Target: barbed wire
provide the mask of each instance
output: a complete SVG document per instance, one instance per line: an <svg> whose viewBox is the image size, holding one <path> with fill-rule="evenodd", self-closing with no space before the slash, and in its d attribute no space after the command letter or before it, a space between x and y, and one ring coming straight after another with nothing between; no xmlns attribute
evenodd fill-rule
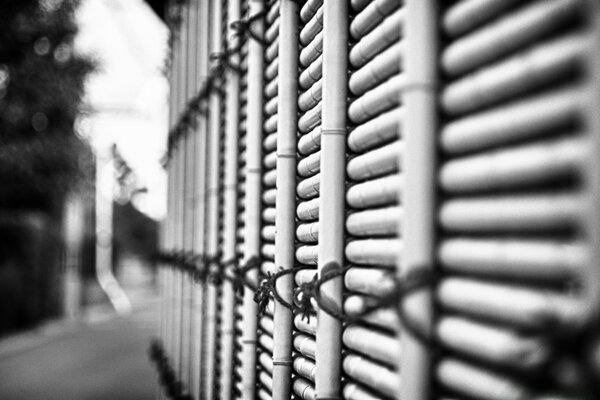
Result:
<svg viewBox="0 0 600 400"><path fill-rule="evenodd" d="M190 99L186 104L184 109L173 128L169 131L167 145L167 150L162 160L163 167L166 166L181 138L186 135L193 126L198 117L207 115L208 105L202 107L202 103L207 100L212 93L216 91L221 96L225 96L222 87L226 70L238 74L244 73L242 66L233 63L231 57L241 52L244 46L244 42L239 38L244 36L261 44L266 45L264 37L259 36L253 29L254 25L264 20L265 12L261 12L244 19L231 22L232 29L236 31L232 38L238 41L237 45L230 47L225 52L215 52L210 54L209 59L215 63L209 74L201 86L197 94ZM188 0L178 0L184 2Z"/></svg>
<svg viewBox="0 0 600 400"><path fill-rule="evenodd" d="M154 363L159 375L159 381L169 399L176 400L194 400L191 394L186 390L182 381L178 379L175 371L170 362L170 360L165 351L161 341L156 338L151 340L150 346L148 351L150 359Z"/></svg>
<svg viewBox="0 0 600 400"><path fill-rule="evenodd" d="M292 303L285 300L277 290L277 280L286 275L306 269L316 269L316 267L296 267L289 269L281 269L278 273L268 275L262 282L255 295L255 300L259 305L259 316L264 312L270 295L280 304L298 314L310 323L310 316L316 311L312 304L313 300L318 308L343 323L355 323L360 321L368 315L378 310L392 307L398 310L400 320L404 328L408 331L419 341L429 344L432 339L430 335L414 321L405 314L402 304L407 296L415 291L430 288L436 283L431 268L422 267L411 270L404 278L390 277L394 287L384 295L373 299L360 312L349 314L344 311L343 307L336 305L335 301L321 293L321 286L325 283L336 278L341 278L351 267L342 267L337 263L331 262L325 264L322 268L320 278L316 273L311 281L302 283L294 290Z"/></svg>
<svg viewBox="0 0 600 400"><path fill-rule="evenodd" d="M297 266L287 269L280 268L276 273L268 273L262 277L258 286L248 280L247 273L253 269L259 269L263 259L256 255L251 257L240 267L239 255L229 260L221 260L221 255L208 256L179 251L175 251L157 254L156 259L159 263L170 266L187 274L196 282L206 282L219 286L226 280L231 282L236 293L243 295L245 286L254 292L254 300L258 305L258 316L262 315L271 297L280 304L292 311L301 315L302 319L310 320L310 315L316 311L310 302L314 300L319 309L344 323L356 323L372 312L389 307L397 307L403 326L422 342L430 342L431 338L406 315L401 304L408 295L418 290L432 287L436 282L430 268L416 268L401 278L389 275L394 287L384 295L373 299L358 313L348 314L331 299L321 293L321 285L333 279L343 277L350 267L342 268L338 263L330 262L323 266L320 278L316 273L312 280L301 284L294 290L292 302L288 302L277 290L277 281L284 276L303 270L316 270L316 266ZM225 267L232 266L232 274L228 274ZM210 265L217 265L216 269L209 271Z"/></svg>
<svg viewBox="0 0 600 400"><path fill-rule="evenodd" d="M207 282L217 286L222 284L226 280L232 283L234 290L237 294L243 295L246 286L253 292L257 290L257 286L250 281L247 275L251 270L259 268L263 260L260 256L252 256L245 261L243 265L239 265L241 256L237 255L228 260L221 260L222 256L220 253L211 256L182 251L168 251L159 253L155 256L155 260L159 265L169 267L189 275L192 280L197 283L203 283ZM228 274L226 268L232 266L232 274ZM215 265L217 268L210 270L211 265Z"/></svg>
<svg viewBox="0 0 600 400"><path fill-rule="evenodd" d="M315 266L298 265L287 269L280 267L279 271L262 275L259 279L260 284L256 285L247 278L247 273L254 269L260 270L260 266L265 259L259 256L252 256L241 266L239 256L223 261L220 254L210 257L184 252L167 252L160 255L157 260L162 263L189 273L195 280L220 285L226 280L231 282L236 293L243 295L246 287L254 292L253 298L257 305L257 315L263 315L271 299L309 322L312 315L316 313L317 309L326 313L344 324L363 323L370 314L383 309L393 309L397 314L403 331L428 348L436 358L437 349L446 348L433 333L405 311L404 304L410 296L420 291L433 290L441 277L429 266L416 266L400 277L391 273L388 277L393 287L383 295L367 299L365 305L357 312L347 312L339 302L323 293L321 287L327 282L337 278L342 278L351 267L343 267L335 262L326 263L312 279L297 286L292 293L292 302L288 301L277 289L277 281L285 276L304 270L317 270ZM561 393L566 393L584 399L594 399L593 394L600 393L600 372L589 356L594 344L600 341L596 330L593 326L583 327L577 330L559 329L559 321L549 320L543 330L544 340L553 353L526 377L532 390L545 388L548 382L556 382ZM576 382L564 383L559 378L561 366L570 365L578 371ZM536 335L536 331L520 331L524 336ZM173 386L168 375L168 370L165 381L169 385ZM207 272L211 265L217 265L212 271ZM497 368L504 370L499 364Z"/></svg>

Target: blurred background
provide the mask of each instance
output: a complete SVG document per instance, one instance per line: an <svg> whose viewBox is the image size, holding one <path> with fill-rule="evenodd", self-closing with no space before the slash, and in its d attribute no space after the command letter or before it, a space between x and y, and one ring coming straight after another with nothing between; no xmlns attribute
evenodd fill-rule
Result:
<svg viewBox="0 0 600 400"><path fill-rule="evenodd" d="M3 0L0 4L0 210L0 399L59 398L63 399L146 398L152 395L152 380L139 384L147 392L137 393L127 380L127 371L137 375L151 372L145 353L147 339L140 343L139 334L149 336L154 332L155 294L153 258L157 239L157 221L165 214L165 172L161 165L166 143L168 83L164 74L169 32L160 16L161 1L125 0ZM120 367L101 358L120 353L125 370L98 372ZM86 374L87 380L64 374ZM104 382L101 373L114 374Z"/></svg>

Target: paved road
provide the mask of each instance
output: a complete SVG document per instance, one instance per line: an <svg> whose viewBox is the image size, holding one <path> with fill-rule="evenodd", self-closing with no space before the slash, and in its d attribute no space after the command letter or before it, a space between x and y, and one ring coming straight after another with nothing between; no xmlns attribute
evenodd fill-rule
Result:
<svg viewBox="0 0 600 400"><path fill-rule="evenodd" d="M104 321L71 327L60 332L34 339L30 338L26 345L10 346L18 350L0 353L0 400L151 400L155 398L156 391L156 377L147 356L148 339L156 332L156 302L146 305L129 317L123 318L114 317Z"/></svg>

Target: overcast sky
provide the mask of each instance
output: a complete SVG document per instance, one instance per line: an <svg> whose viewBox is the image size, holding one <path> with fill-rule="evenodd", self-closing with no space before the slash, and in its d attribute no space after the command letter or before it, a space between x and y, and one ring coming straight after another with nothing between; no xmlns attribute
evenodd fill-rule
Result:
<svg viewBox="0 0 600 400"><path fill-rule="evenodd" d="M87 87L87 103L95 112L91 118L82 121L80 127L96 148L116 143L120 153L137 175L140 187L148 187L148 194L137 196L134 203L140 210L157 219L164 217L166 206L166 174L159 163L165 151L168 111L168 83L162 73L167 50L168 31L166 27L143 0L83 0L78 15L80 31L76 41L76 49L91 55L99 61L100 71L91 78Z"/></svg>

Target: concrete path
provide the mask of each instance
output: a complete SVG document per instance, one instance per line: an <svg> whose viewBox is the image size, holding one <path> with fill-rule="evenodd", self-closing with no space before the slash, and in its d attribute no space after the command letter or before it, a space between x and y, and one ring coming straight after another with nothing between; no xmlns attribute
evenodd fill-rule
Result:
<svg viewBox="0 0 600 400"><path fill-rule="evenodd" d="M151 400L155 398L156 390L156 375L147 355L150 337L156 334L157 314L157 301L146 301L127 317L117 317L109 314L106 318L95 318L97 322L66 325L53 328L37 334L27 334L0 342L0 400Z"/></svg>

